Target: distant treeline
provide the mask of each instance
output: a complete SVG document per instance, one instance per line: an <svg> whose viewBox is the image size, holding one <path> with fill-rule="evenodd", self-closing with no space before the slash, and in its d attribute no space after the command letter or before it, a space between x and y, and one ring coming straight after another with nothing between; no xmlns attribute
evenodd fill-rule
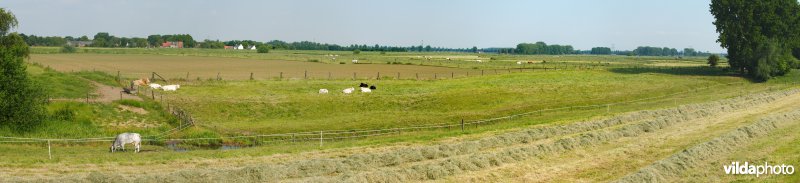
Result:
<svg viewBox="0 0 800 183"><path fill-rule="evenodd" d="M698 52L690 48L686 48L679 52L676 48L641 46L632 51L626 50L613 50L607 47L595 47L590 50L576 50L570 45L547 44L543 42L529 43L520 43L514 48L486 48L480 49L476 47L468 48L450 48L426 46L407 46L409 47L378 45L359 45L355 44L346 46L308 41L294 42L287 42L276 40L265 42L261 42L250 40L239 40L223 41L207 39L201 42L196 42L190 34L161 35L151 35L146 38L137 38L117 37L105 32L100 32L90 39L86 36L76 37L69 36L63 37L55 36L43 37L20 34L29 46L63 46L69 42L78 41L89 44L82 45L93 47L159 47L165 42L182 41L185 48L223 49L227 46L233 46L242 45L245 49L253 46L264 45L270 49L287 50L318 50L341 51L352 51L356 50L363 51L400 52L459 52L511 54L536 55L590 54L599 55L611 55L668 56L707 56L711 53Z"/></svg>

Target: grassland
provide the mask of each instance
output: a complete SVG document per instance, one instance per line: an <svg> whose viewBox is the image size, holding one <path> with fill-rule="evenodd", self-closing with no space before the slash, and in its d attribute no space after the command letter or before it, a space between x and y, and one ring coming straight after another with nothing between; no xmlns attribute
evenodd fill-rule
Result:
<svg viewBox="0 0 800 183"><path fill-rule="evenodd" d="M177 138L216 137L306 131L390 128L490 118L547 108L611 103L665 95L725 83L735 83L658 99L613 105L609 108L589 108L555 111L519 117L479 126L467 126L466 130L450 129L412 131L378 137L338 141L261 144L243 149L225 150L199 148L179 153L159 143L146 143L143 153L108 154L106 143L79 143L53 144L53 160L48 159L45 144L0 144L0 170L8 173L0 175L0 180L65 177L71 180L101 181L130 179L137 182L160 180L188 181L197 180L282 180L303 182L404 180L409 181L608 181L623 177L659 160L747 125L762 117L797 108L798 96L774 97L752 93L774 93L778 90L795 87L800 75L796 70L792 75L762 83L754 83L719 69L695 66L703 62L702 58L675 59L662 57L586 56L528 56L440 53L378 53L362 52L359 56L375 62L406 59L413 64L354 64L309 60L329 54L348 55L344 52L297 51L274 51L267 55L226 50L174 49L88 49L77 54L45 54L46 48L37 48L32 61L62 71L96 68L97 72L58 72L45 78L81 78L113 84L116 70L135 73L135 65L143 65L145 74L158 67L148 64L171 64L172 69L203 68L191 60L206 60L197 63L216 64L217 69L239 71L262 64L277 67L286 64L299 64L289 69L311 65L323 69L383 68L389 70L408 67L409 71L450 69L471 71L494 68L514 67L519 60L545 61L561 70L526 70L505 74L425 80L383 78L337 79L316 78L311 80L263 78L248 82L249 72L239 78L222 81L181 81L181 90L165 94L166 103L186 109L198 119L199 125L169 137ZM154 134L175 126L168 118L155 113L142 115L115 109L117 105L135 106L158 112L164 103L120 101L108 104L55 103L50 106L53 111L69 106L78 110L74 123L49 124L42 132L25 135L59 138L101 136L145 127L144 134ZM791 154L798 151L796 146L761 139L742 146L760 153L750 154L744 151L720 155L722 159L766 159L797 164ZM360 81L378 85L373 93L341 94L340 89L357 86ZM435 60L446 58L456 60L436 66L414 64L418 56L428 56ZM766 137L780 137L789 142L796 141L795 129L781 128ZM697 168L693 181L713 181L713 164L707 169ZM530 172L560 171L568 173L549 176ZM223 138L226 144L249 143L230 138ZM529 147L548 147L532 156ZM321 88L328 88L333 92L323 96L316 92ZM797 180L790 177L769 177L776 181ZM207 68L205 76L215 77L217 72ZM138 179L133 178L143 169L151 170ZM60 59L67 63L63 65L45 64ZM32 69L32 76L50 71ZM592 64L599 66L592 69L574 69ZM488 63L471 62L472 59L489 59ZM128 66L133 68L110 66L105 62ZM725 179L759 181L745 177ZM610 172L603 166L620 167ZM72 84L61 84L53 88L65 88ZM120 122L132 118L139 123ZM459 65L454 62L464 62L475 65ZM700 104L720 100L729 102ZM468 161L475 164L452 164ZM0 130L0 135L13 133Z"/></svg>

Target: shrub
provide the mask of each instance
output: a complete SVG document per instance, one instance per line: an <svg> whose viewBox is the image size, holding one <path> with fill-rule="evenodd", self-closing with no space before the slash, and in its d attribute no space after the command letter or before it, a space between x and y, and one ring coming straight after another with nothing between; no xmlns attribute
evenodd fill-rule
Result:
<svg viewBox="0 0 800 183"><path fill-rule="evenodd" d="M75 53L77 52L77 48L71 45L67 44L62 47L60 51L62 52L60 53Z"/></svg>
<svg viewBox="0 0 800 183"><path fill-rule="evenodd" d="M52 120L67 121L73 121L75 118L76 113L74 109L70 108L70 106L68 105L61 108L60 108L55 111L51 114L51 118Z"/></svg>
<svg viewBox="0 0 800 183"><path fill-rule="evenodd" d="M353 50L353 54L360 54L361 50L357 49L355 50Z"/></svg>
<svg viewBox="0 0 800 183"><path fill-rule="evenodd" d="M346 64L346 62L339 62L339 64Z"/></svg>
<svg viewBox="0 0 800 183"><path fill-rule="evenodd" d="M269 51L269 47L265 45L261 44L262 45L257 45L256 47L257 53L268 53Z"/></svg>
<svg viewBox="0 0 800 183"><path fill-rule="evenodd" d="M707 60L709 61L707 63L710 65L708 66L715 67L718 65L719 60L719 56L715 54L713 54L709 56Z"/></svg>
<svg viewBox="0 0 800 183"><path fill-rule="evenodd" d="M319 60L317 59L310 59L307 61L312 62L319 62Z"/></svg>

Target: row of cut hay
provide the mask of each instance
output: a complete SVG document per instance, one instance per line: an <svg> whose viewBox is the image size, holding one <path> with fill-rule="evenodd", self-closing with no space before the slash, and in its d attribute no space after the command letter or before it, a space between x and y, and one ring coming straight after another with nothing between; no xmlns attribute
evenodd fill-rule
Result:
<svg viewBox="0 0 800 183"><path fill-rule="evenodd" d="M377 153L357 154L339 158L323 158L257 166L228 170L187 170L166 174L145 175L134 177L122 177L118 175L101 173L93 173L85 177L73 177L76 181L92 179L114 178L116 182L127 180L138 182L149 180L203 182L217 180L234 180L263 182L290 179L299 179L304 181L325 182L351 181L360 182L397 182L436 179L466 171L472 171L558 152L563 152L579 147L591 145L626 136L635 136L639 134L654 131L684 121L737 110L774 101L786 96L799 93L800 90L788 90L779 92L755 94L702 104L686 105L671 109L639 111L607 119L511 132L463 142L406 148ZM510 148L494 153L481 153L488 149L531 143L538 140L578 133L582 134L557 140L552 143ZM399 167L413 162L425 162L409 167Z"/></svg>
<svg viewBox="0 0 800 183"><path fill-rule="evenodd" d="M756 122L747 126L742 127L709 141L694 146L648 166L628 175L615 182L669 182L675 178L679 178L682 173L688 170L704 164L706 159L721 155L734 150L739 147L776 129L782 128L800 122L800 110L796 110L789 112L770 116L760 119Z"/></svg>
<svg viewBox="0 0 800 183"><path fill-rule="evenodd" d="M768 97L764 98L755 98L748 102L739 103L730 100L715 102L723 105L710 105L706 104L685 106L675 110L676 114L671 118L660 118L641 123L626 125L610 129L594 131L556 140L552 143L508 148L495 152L477 153L467 156L448 158L438 161L406 167L396 167L386 168L376 171L340 175L338 179L330 180L334 177L315 177L310 181L353 182L400 182L424 180L433 180L470 171L474 171L503 164L521 161L534 157L539 157L550 154L568 151L576 148L594 145L623 137L634 137L641 134L656 131L683 122L724 113L754 105L767 101L773 101L778 98Z"/></svg>

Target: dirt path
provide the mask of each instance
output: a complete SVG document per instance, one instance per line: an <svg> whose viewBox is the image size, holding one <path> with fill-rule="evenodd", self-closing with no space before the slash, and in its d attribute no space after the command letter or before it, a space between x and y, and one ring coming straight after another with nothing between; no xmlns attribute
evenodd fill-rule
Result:
<svg viewBox="0 0 800 183"><path fill-rule="evenodd" d="M122 87L117 87L105 85L91 80L86 80L96 86L94 92L90 94L91 96L88 101L88 102L101 103L110 103L116 100L125 99L141 101L142 99L136 95L128 94L124 93ZM87 100L84 98L79 99L69 98L54 98L49 101L69 101L86 102Z"/></svg>

